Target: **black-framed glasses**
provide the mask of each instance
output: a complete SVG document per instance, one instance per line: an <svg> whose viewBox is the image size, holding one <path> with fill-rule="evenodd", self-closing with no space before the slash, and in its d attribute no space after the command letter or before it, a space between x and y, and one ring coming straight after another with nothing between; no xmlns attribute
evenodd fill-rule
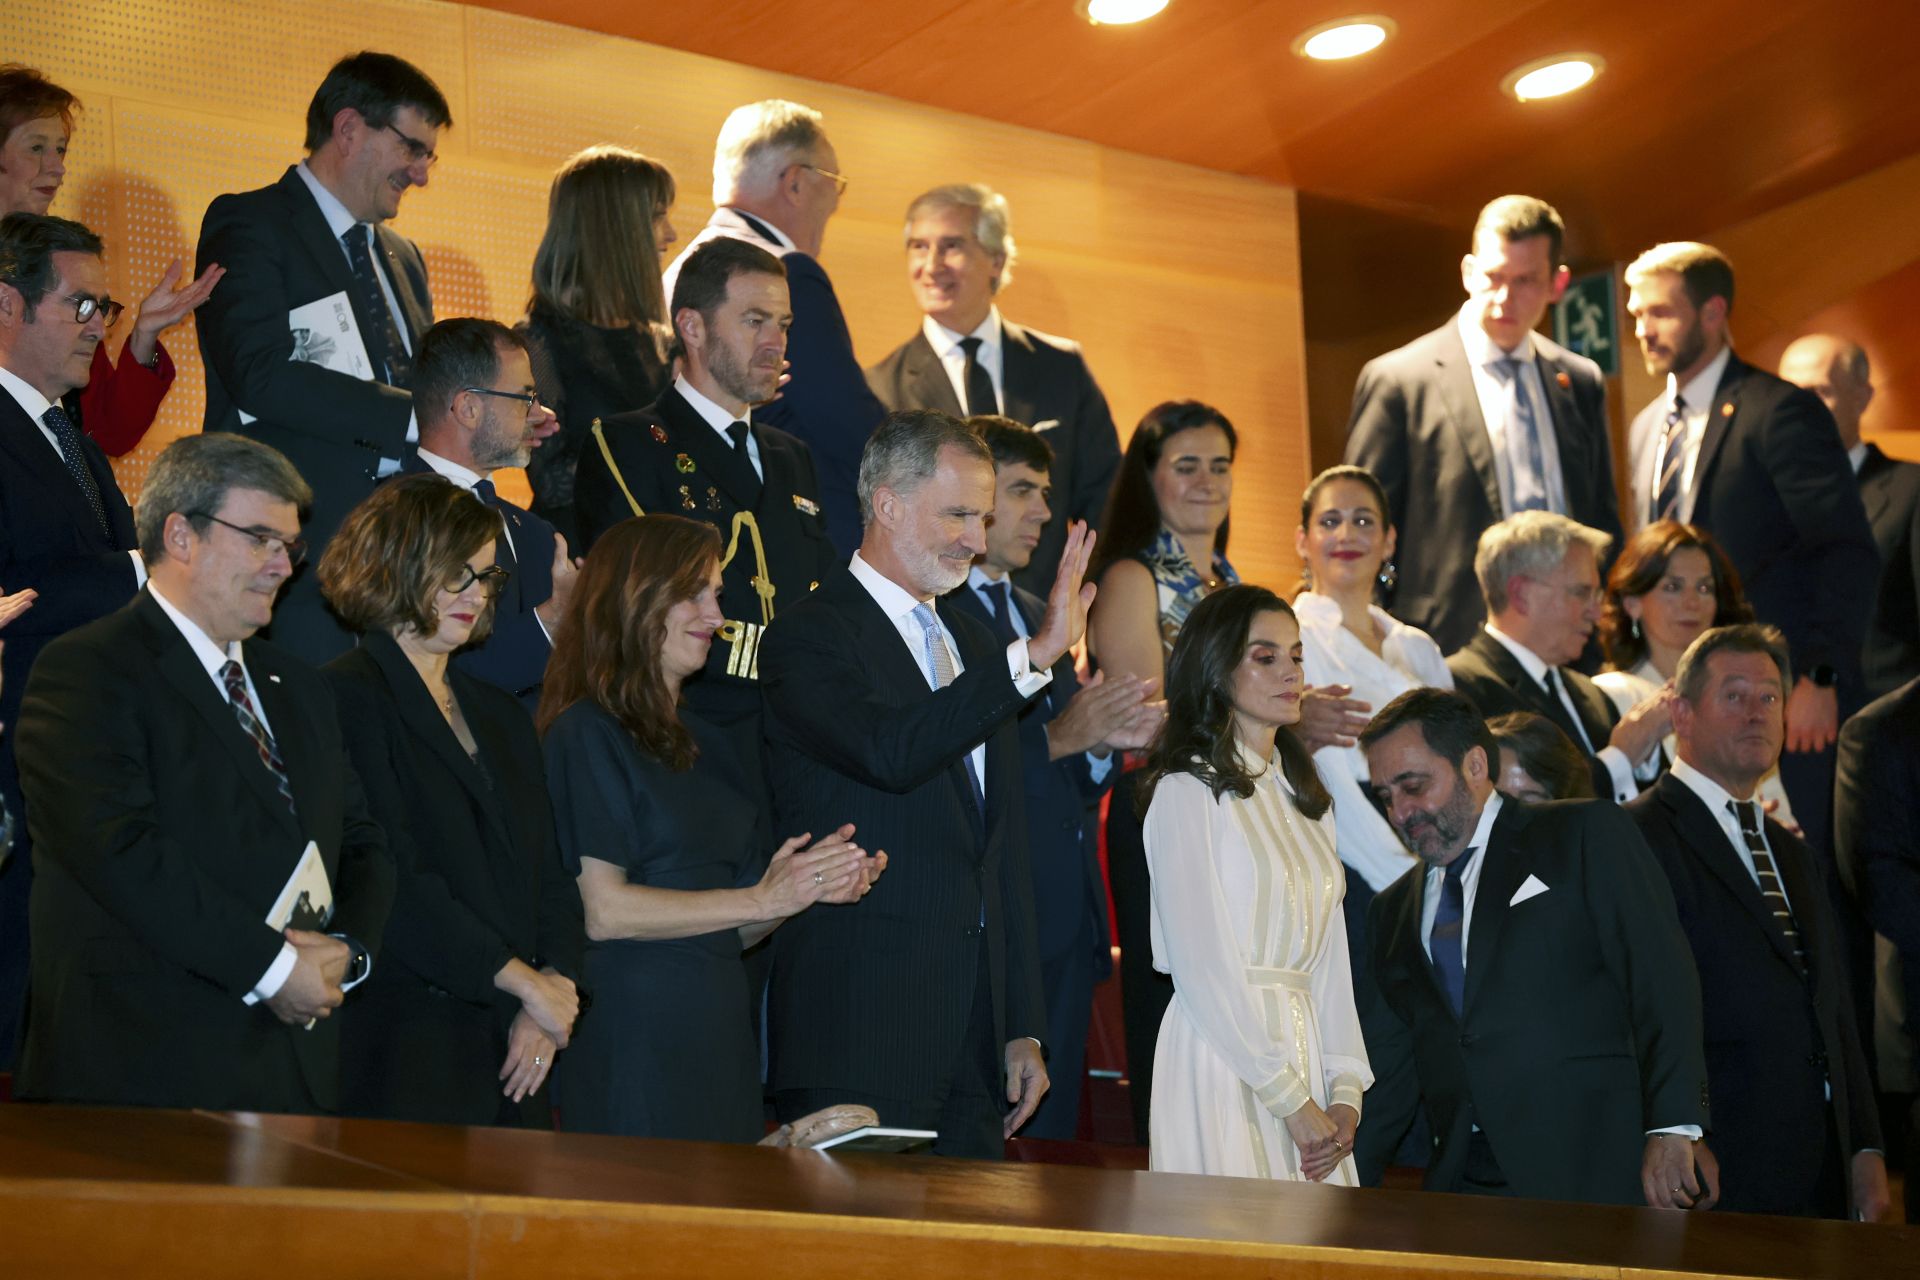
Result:
<svg viewBox="0 0 1920 1280"><path fill-rule="evenodd" d="M239 526L205 511L184 512L189 519L204 519L223 526L248 538L255 556L263 560L268 559L278 552L284 551L292 565L297 566L305 560L308 548L306 541L298 537L288 538L271 531Z"/></svg>
<svg viewBox="0 0 1920 1280"><path fill-rule="evenodd" d="M815 165L807 163L802 163L801 167L812 171L826 178L834 184L837 196L844 195L850 181L848 177L840 173Z"/></svg>
<svg viewBox="0 0 1920 1280"><path fill-rule="evenodd" d="M476 582L480 584L483 595L490 599L495 598L503 591L511 575L511 569L496 564L475 572L471 565L463 565L460 579L444 587L451 595L460 595Z"/></svg>
<svg viewBox="0 0 1920 1280"><path fill-rule="evenodd" d="M383 127L395 134L405 145L410 162L415 164L423 162L429 168L433 167L438 161L437 153L429 146L404 132L389 122Z"/></svg>
<svg viewBox="0 0 1920 1280"><path fill-rule="evenodd" d="M103 326L108 329L112 328L124 310L125 305L108 297L95 298L87 295L77 294L60 296L58 300L73 304L75 321L82 325L89 323L96 314L103 316Z"/></svg>
<svg viewBox="0 0 1920 1280"><path fill-rule="evenodd" d="M492 397L511 399L521 402L529 414L538 412L541 407L537 393L527 393L504 391L475 386L461 388L465 391Z"/></svg>

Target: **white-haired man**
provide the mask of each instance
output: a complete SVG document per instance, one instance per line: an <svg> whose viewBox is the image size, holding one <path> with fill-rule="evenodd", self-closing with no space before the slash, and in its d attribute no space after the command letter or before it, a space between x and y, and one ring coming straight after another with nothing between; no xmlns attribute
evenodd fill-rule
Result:
<svg viewBox="0 0 1920 1280"><path fill-rule="evenodd" d="M853 350L850 334L832 283L818 261L827 227L847 184L818 112L790 101L770 99L735 108L723 125L716 141L712 217L665 272L665 292L671 298L680 263L698 246L721 235L759 243L781 257L786 267L793 318L786 349L793 377L776 400L757 408L754 419L795 435L811 448L818 471L821 504L830 537L844 557L860 545L860 510L857 495L859 463L867 439L886 413L869 388Z"/></svg>

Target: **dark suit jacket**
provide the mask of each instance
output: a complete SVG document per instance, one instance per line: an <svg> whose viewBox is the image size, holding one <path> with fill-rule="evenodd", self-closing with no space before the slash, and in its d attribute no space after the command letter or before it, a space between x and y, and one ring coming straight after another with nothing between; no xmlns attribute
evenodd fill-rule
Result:
<svg viewBox="0 0 1920 1280"><path fill-rule="evenodd" d="M1446 659L1453 676L1456 690L1471 699L1487 719L1518 710L1543 715L1559 727L1578 748L1582 739L1558 698L1551 697L1542 685L1536 683L1512 653L1481 628L1463 648ZM1621 715L1612 700L1585 675L1566 666L1557 669L1580 715L1580 724L1596 751L1605 746ZM1596 795L1611 798L1615 792L1612 776L1603 762L1590 754L1589 763Z"/></svg>
<svg viewBox="0 0 1920 1280"><path fill-rule="evenodd" d="M670 298L679 263L699 244L720 234L750 240L780 257L785 265L793 317L786 354L793 376L777 399L755 410L755 420L790 433L810 449L819 471L819 494L829 535L844 561L858 548L861 538L861 518L857 492L859 464L866 442L887 411L871 392L854 352L851 335L831 281L819 261L802 251L783 248L764 222L725 206L715 210L706 228L690 242L667 272Z"/></svg>
<svg viewBox="0 0 1920 1280"><path fill-rule="evenodd" d="M1839 869L1846 885L1875 931L1894 943L1902 967L1908 1026L1920 1026L1920 678L1869 704L1845 723L1840 731L1835 796L1834 838Z"/></svg>
<svg viewBox="0 0 1920 1280"><path fill-rule="evenodd" d="M1479 1123L1514 1193L1526 1198L1641 1205L1640 1169L1646 1130L1708 1122L1700 988L1676 914L1672 892L1631 822L1609 801L1576 801L1529 807L1507 800L1494 822L1468 927L1464 1013L1456 1017L1423 946L1421 931L1427 867L1418 865L1375 899L1369 921L1380 996L1361 1011L1367 1046L1378 1080L1369 1092L1356 1154L1383 1163L1368 1141L1370 1133L1398 1139L1418 1095L1423 1095L1435 1142L1424 1183L1429 1190L1460 1191L1472 1124ZM1511 904L1530 875L1547 885L1546 891Z"/></svg>
<svg viewBox="0 0 1920 1280"><path fill-rule="evenodd" d="M243 1004L283 947L281 934L264 921L310 840L318 845L334 893L330 932L346 933L376 954L392 901L394 873L383 832L370 815L343 743L332 697L319 673L261 641L246 642L245 661L290 779L297 819L251 741L178 629L148 593L48 646L33 670L16 730L35 843L33 995L17 1086L23 1096L58 1101L228 1110L307 1111L338 1109L339 1017L322 1018L311 1032L282 1024L264 1004Z"/></svg>
<svg viewBox="0 0 1920 1280"><path fill-rule="evenodd" d="M293 578L276 611L275 640L316 663L352 647L352 637L324 610L313 566L346 513L372 490L381 458L404 458L412 403L409 391L374 380L364 381L290 358L294 348L287 318L290 310L345 291L364 340L373 323L360 303L346 255L303 180L291 167L277 183L259 190L216 197L206 212L195 260L223 264L230 276L194 314L207 376L204 429L241 432L286 454L314 490L314 504L302 527L310 549L309 563ZM417 247L384 225L374 228L375 248L399 305L398 317L415 351L434 318L425 264ZM258 420L243 424L241 409Z"/></svg>
<svg viewBox="0 0 1920 1280"><path fill-rule="evenodd" d="M1002 320L1004 416L1038 429L1055 453L1050 475L1055 510L1027 567L1013 574L1015 584L1042 596L1050 591L1070 520L1085 520L1096 527L1101 521L1121 455L1110 409L1077 343ZM867 371L868 382L888 409L937 409L961 418L966 416L936 352L921 331Z"/></svg>
<svg viewBox="0 0 1920 1280"><path fill-rule="evenodd" d="M520 698L530 715L536 710L552 644L534 611L553 596L552 568L555 545L555 528L542 518L496 495L489 505L501 514L511 535L496 539L496 562L512 571L505 588L495 601L492 628L486 640L459 653L454 660L456 667ZM402 474L438 474L409 447L401 469Z"/></svg>
<svg viewBox="0 0 1920 1280"><path fill-rule="evenodd" d="M1880 579L1863 653L1864 674L1869 698L1884 696L1920 674L1920 465L1892 460L1871 443L1857 477L1861 496L1881 559Z"/></svg>
<svg viewBox="0 0 1920 1280"><path fill-rule="evenodd" d="M750 511L760 530L776 615L797 604L844 561L829 539L811 450L792 435L759 422L757 410L751 427L765 473L757 499L752 496L752 470L671 385L649 408L600 420L614 466L591 437L583 450L575 482L575 511L587 548L611 526L642 512L671 514L713 523L728 546L738 512ZM689 707L723 730L760 717L755 658L764 628L761 603L752 581L760 574L752 536L742 527L732 558L723 569L723 607L742 637L736 641L716 636L705 671L685 686ZM758 771L758 728L749 741L737 742L743 764Z"/></svg>
<svg viewBox="0 0 1920 1280"><path fill-rule="evenodd" d="M343 1086L348 1111L440 1123L491 1124L502 1106L499 1072L520 1001L494 988L494 976L513 957L578 978L584 942L581 899L559 859L541 749L528 714L513 697L454 666L450 682L479 750L479 765L466 754L417 672L392 637L370 632L360 648L331 662L326 669L354 767L365 781L370 813L385 827L399 877L381 963L343 1012ZM545 1092L527 1100L522 1114L540 1123L549 1103Z"/></svg>
<svg viewBox="0 0 1920 1280"><path fill-rule="evenodd" d="M1846 1170L1853 1152L1882 1146L1872 1086L1854 1022L1838 930L1813 851L1778 824L1766 819L1766 835L1808 957L1804 975L1787 940L1720 824L1687 785L1669 774L1626 807L1668 878L1695 962L1703 1000L1706 1061L1714 1109L1710 1143L1722 1169L1721 1208L1742 1213L1815 1213L1823 1153L1828 1143L1826 1084L1832 1082L1832 1113Z"/></svg>
<svg viewBox="0 0 1920 1280"><path fill-rule="evenodd" d="M1484 602L1472 567L1478 536L1503 517L1492 447L1457 323L1451 317L1445 325L1367 363L1357 380L1344 460L1370 469L1386 489L1392 524L1398 529L1397 584L1386 603L1396 617L1432 635L1446 653L1465 645L1485 617ZM1614 485L1603 382L1596 364L1536 334L1532 336L1541 382L1548 402L1570 516L1619 539L1621 528Z"/></svg>
<svg viewBox="0 0 1920 1280"><path fill-rule="evenodd" d="M850 572L840 568L814 593L775 620L760 653L777 830L825 832L852 821L862 847L889 853L889 868L858 905L815 907L787 921L776 933L768 1009L772 1085L776 1090L832 1088L908 1102L935 1101L961 1050L984 954L993 1001L995 1046L1023 1036L1044 1037L1045 1024L1020 792L1017 714L1024 702L1007 671L1004 648L972 620L948 608L940 613L966 668L953 684L935 694L894 625ZM984 817L972 797L963 758L985 740Z"/></svg>
<svg viewBox="0 0 1920 1280"><path fill-rule="evenodd" d="M1788 641L1795 675L1827 663L1838 672L1842 715L1861 702L1860 658L1877 580L1878 558L1859 492L1830 414L1817 396L1734 357L1730 358L1716 394L1694 468L1692 523L1708 529L1732 563L1759 620L1780 627ZM1649 440L1656 449L1666 410L1664 396L1639 413L1631 429L1635 459L1645 459ZM1636 494L1645 487L1640 465L1636 467Z"/></svg>
<svg viewBox="0 0 1920 1280"><path fill-rule="evenodd" d="M1117 755L1101 783L1094 782L1085 754L1051 760L1046 728L1080 689L1071 653L1054 664L1052 682L1021 710L1018 717L1022 780L1035 914L1041 960L1047 963L1079 946L1094 950L1097 975L1103 977L1111 967L1106 891L1087 820L1090 812L1121 771ZM972 618L991 631L991 615L971 586L965 583L942 599L942 604ZM1046 609L1043 600L1016 587L1012 596L1030 635L1039 630Z"/></svg>

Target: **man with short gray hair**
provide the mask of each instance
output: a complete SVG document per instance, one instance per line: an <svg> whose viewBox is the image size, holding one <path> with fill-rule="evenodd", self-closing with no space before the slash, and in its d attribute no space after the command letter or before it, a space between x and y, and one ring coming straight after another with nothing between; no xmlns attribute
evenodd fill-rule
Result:
<svg viewBox="0 0 1920 1280"><path fill-rule="evenodd" d="M1040 1046L1046 1023L1023 821L1017 714L1051 679L1050 669L1082 634L1094 587L1082 584L1093 539L1082 523L1071 529L1045 614L1031 636L1000 645L988 628L938 599L966 581L995 505L994 460L980 437L949 415L930 410L890 413L865 448L858 483L866 530L858 554L768 626L759 659L778 830L829 831L851 821L864 848L887 851L889 872L858 907L801 913L776 932L768 1007L771 1089L782 1120L849 1101L875 1107L884 1125L937 1131L936 1154L993 1159L1031 1114L1049 1085Z"/></svg>
<svg viewBox="0 0 1920 1280"><path fill-rule="evenodd" d="M149 582L132 603L49 644L29 679L17 729L37 865L31 905L34 999L16 1086L23 1097L75 1103L326 1113L338 1109L338 1030L330 1015L371 968L395 891L393 866L343 746L332 694L316 670L253 636L270 621L278 592L306 551L299 530L312 491L283 455L247 437L214 432L176 440L152 466L136 521Z"/></svg>
<svg viewBox="0 0 1920 1280"><path fill-rule="evenodd" d="M855 486L863 445L886 412L868 387L853 350L850 333L833 285L819 261L827 225L848 183L817 111L789 101L770 99L736 108L723 124L716 143L712 217L665 271L665 293L672 298L680 266L697 247L718 236L751 241L778 255L785 265L793 319L786 348L793 375L777 399L756 406L755 419L798 437L812 451L818 471L821 502L829 534L842 555L851 553L861 541Z"/></svg>
<svg viewBox="0 0 1920 1280"><path fill-rule="evenodd" d="M1611 542L1610 535L1553 512L1529 510L1489 527L1480 537L1474 562L1489 621L1447 661L1457 687L1489 718L1517 711L1533 712L1549 719L1587 754L1597 794L1624 802L1659 772L1659 743L1670 727L1665 693L1657 694L1622 717L1608 696L1574 666L1598 621L1602 599L1599 565Z"/></svg>
<svg viewBox="0 0 1920 1280"><path fill-rule="evenodd" d="M889 409L936 409L956 416L1001 415L1041 432L1054 455L1051 474L1055 505L1068 519L1050 522L1026 567L1012 574L1016 586L1043 595L1052 583L1069 520L1100 521L1121 455L1109 407L1077 343L1006 321L998 310L996 298L1011 279L1016 252L1006 197L981 183L935 186L908 205L904 233L908 278L924 317L919 332L868 371L868 381Z"/></svg>

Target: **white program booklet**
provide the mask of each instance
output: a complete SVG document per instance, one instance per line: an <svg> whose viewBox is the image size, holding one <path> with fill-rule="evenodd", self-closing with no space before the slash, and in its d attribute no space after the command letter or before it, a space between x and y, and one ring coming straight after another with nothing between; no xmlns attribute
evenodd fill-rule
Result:
<svg viewBox="0 0 1920 1280"><path fill-rule="evenodd" d="M317 843L309 840L297 865L265 918L265 924L279 932L289 928L319 932L324 930L332 915L333 905L331 886Z"/></svg>
<svg viewBox="0 0 1920 1280"><path fill-rule="evenodd" d="M813 1145L813 1150L839 1149L846 1151L881 1153L906 1153L920 1151L930 1147L939 1134L935 1131L877 1126L866 1126Z"/></svg>
<svg viewBox="0 0 1920 1280"><path fill-rule="evenodd" d="M290 360L311 363L362 380L372 380L375 376L346 291L340 292L289 310L288 323L293 342ZM243 425L256 421L258 417L242 409L237 412Z"/></svg>

